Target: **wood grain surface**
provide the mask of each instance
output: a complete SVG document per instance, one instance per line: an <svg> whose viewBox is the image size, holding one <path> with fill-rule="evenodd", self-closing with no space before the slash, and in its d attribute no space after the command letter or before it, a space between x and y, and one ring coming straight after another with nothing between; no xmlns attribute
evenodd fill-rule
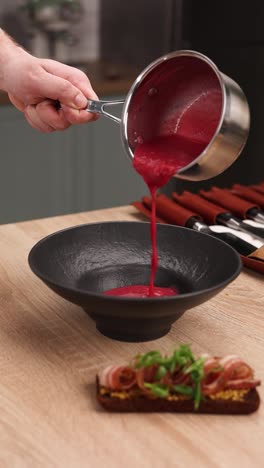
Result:
<svg viewBox="0 0 264 468"><path fill-rule="evenodd" d="M46 235L60 229L88 222L115 220L140 220L136 210L130 206L112 209L0 226L0 468L7 468L76 468L102 468L223 467L263 467L264 447L263 404L257 413L247 416L230 416L159 414L108 414L99 408L95 399L95 373L109 363L122 363L138 352L143 352L155 348L168 353L178 343L191 343L195 353L206 352L218 355L233 353L239 354L255 369L257 378L264 380L264 322L263 277L245 269L236 280L212 300L185 313L167 336L153 342L134 344L113 341L99 334L94 324L82 310L57 296L32 274L27 263L27 256L34 243ZM263 397L263 390L261 386L260 393Z"/></svg>

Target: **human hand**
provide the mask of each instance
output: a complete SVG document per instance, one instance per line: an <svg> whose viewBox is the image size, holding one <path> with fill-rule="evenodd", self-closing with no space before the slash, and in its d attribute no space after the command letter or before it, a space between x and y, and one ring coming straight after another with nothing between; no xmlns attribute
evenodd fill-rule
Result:
<svg viewBox="0 0 264 468"><path fill-rule="evenodd" d="M20 48L16 48L4 65L3 70L3 87L7 92L12 103L15 107L24 113L27 120L31 126L43 132L47 133L68 128L72 124L79 124L93 121L99 118L97 114L90 113L84 110L87 106L87 99L98 99L90 84L88 77L81 71L75 68L50 59L40 59L32 56ZM59 101L61 106L60 110L56 109L54 102Z"/></svg>

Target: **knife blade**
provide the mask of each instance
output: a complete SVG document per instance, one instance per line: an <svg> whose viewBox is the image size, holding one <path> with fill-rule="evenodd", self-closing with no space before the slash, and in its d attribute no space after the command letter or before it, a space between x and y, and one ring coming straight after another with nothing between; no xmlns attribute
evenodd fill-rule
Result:
<svg viewBox="0 0 264 468"><path fill-rule="evenodd" d="M200 190L199 194L208 201L212 203L217 204L218 208L221 208L217 216L217 222L225 225L233 229L243 231L250 232L257 238L264 238L264 227L259 227L253 226L245 221L243 221L235 215L240 213L241 214L247 210L249 206L253 207L251 202L243 200L236 196L232 194L226 189L221 189L214 187L210 191Z"/></svg>
<svg viewBox="0 0 264 468"><path fill-rule="evenodd" d="M159 194L156 198L156 210L157 214L161 219L165 220L171 224L174 224L192 229L202 233L211 235L220 239L232 246L240 255L247 256L254 252L264 244L259 241L255 241L253 240L249 242L245 240L245 236L251 237L250 234L240 233L234 232L229 228L222 226L208 226L201 218L201 216L193 211L186 208L162 194ZM150 197L142 197L142 203L145 208L149 209L149 217L152 203ZM218 232L215 232L214 228L216 228ZM219 233L219 228L223 230Z"/></svg>

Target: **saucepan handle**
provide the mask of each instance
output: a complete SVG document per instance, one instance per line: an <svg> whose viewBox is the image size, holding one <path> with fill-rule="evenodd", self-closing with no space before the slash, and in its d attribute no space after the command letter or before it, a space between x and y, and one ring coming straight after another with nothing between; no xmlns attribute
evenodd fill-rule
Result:
<svg viewBox="0 0 264 468"><path fill-rule="evenodd" d="M111 119L115 122L119 124L121 123L121 119L111 114L104 109L108 106L124 104L125 101L123 100L106 101L100 100L88 100L88 104L86 109L88 113L89 112L101 114Z"/></svg>

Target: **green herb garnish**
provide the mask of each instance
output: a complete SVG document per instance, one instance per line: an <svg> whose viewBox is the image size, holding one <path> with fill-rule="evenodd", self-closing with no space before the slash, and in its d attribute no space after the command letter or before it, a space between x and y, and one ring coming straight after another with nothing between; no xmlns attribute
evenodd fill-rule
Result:
<svg viewBox="0 0 264 468"><path fill-rule="evenodd" d="M194 363L194 358L190 348L188 345L181 345L178 349L173 352L171 356L162 356L159 351L152 351L145 354L136 356L136 368L147 367L152 365L157 364L165 366L167 370L173 373L176 368L181 368L188 364Z"/></svg>
<svg viewBox="0 0 264 468"><path fill-rule="evenodd" d="M168 371L166 367L167 366L161 365L157 368L157 371L156 371L154 379L156 380L160 380L166 375Z"/></svg>
<svg viewBox="0 0 264 468"><path fill-rule="evenodd" d="M191 364L184 372L186 374L190 374L191 378L194 383L194 406L196 410L198 409L200 404L201 398L201 382L203 378L204 374L204 363L205 359L203 358L199 358Z"/></svg>
<svg viewBox="0 0 264 468"><path fill-rule="evenodd" d="M169 395L169 386L158 383L144 383L144 386L149 389L150 389L153 394L154 395L160 398L167 398Z"/></svg>
<svg viewBox="0 0 264 468"><path fill-rule="evenodd" d="M158 351L151 351L143 355L140 355L136 356L136 368L147 367L151 366L159 362L162 358L161 353Z"/></svg>
<svg viewBox="0 0 264 468"><path fill-rule="evenodd" d="M171 373L172 371L173 373L178 366L180 368L185 366L190 363L193 363L195 359L189 346L187 345L181 345L178 349L173 352L172 359L170 369Z"/></svg>
<svg viewBox="0 0 264 468"><path fill-rule="evenodd" d="M195 359L189 345L184 344L180 346L169 356L162 356L158 350L148 352L148 353L136 356L135 368L149 367L155 365L157 366L153 383L144 383L145 387L151 390L154 395L160 398L165 398L169 396L170 391L187 395L194 399L194 409L198 409L202 398L201 387L201 382L204 376L204 365L205 359L201 358ZM168 372L172 374L178 371L190 376L190 385L177 385L171 386L160 383L160 381Z"/></svg>
<svg viewBox="0 0 264 468"><path fill-rule="evenodd" d="M178 393L192 397L193 397L194 393L194 389L191 387L187 385L181 384L177 384L172 387L175 392Z"/></svg>

